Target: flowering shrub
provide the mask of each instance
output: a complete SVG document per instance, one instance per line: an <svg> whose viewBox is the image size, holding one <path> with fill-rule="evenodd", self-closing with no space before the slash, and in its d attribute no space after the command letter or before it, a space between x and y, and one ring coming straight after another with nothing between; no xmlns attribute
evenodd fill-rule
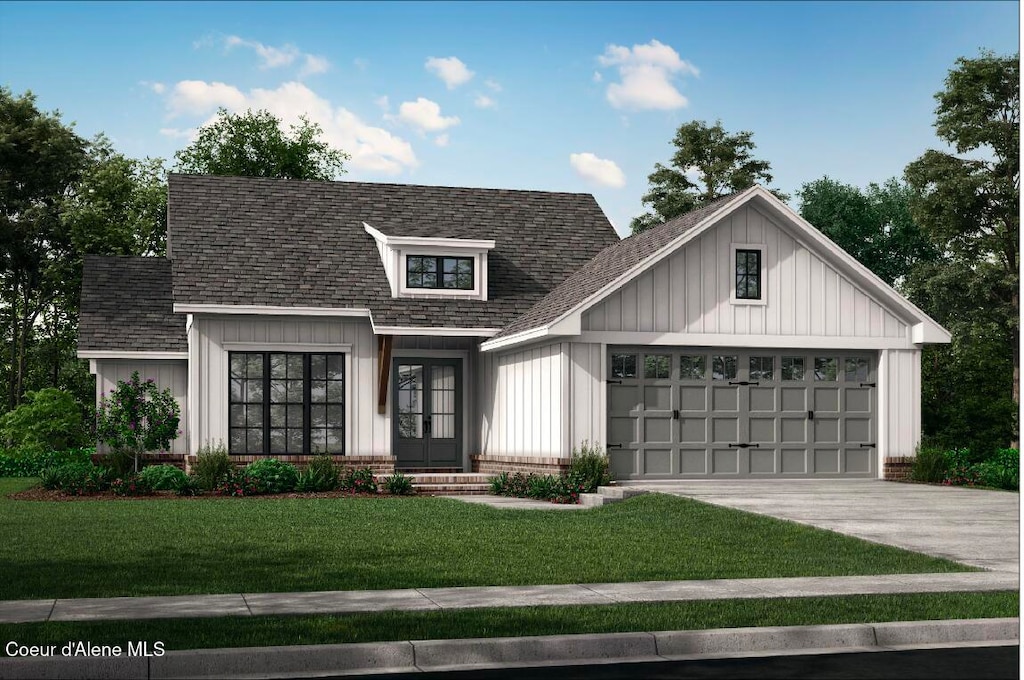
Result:
<svg viewBox="0 0 1024 680"><path fill-rule="evenodd" d="M217 483L214 489L215 494L223 496L239 497L256 495L260 493L257 480L245 473L245 471L231 473Z"/></svg>
<svg viewBox="0 0 1024 680"><path fill-rule="evenodd" d="M340 489L356 493L377 493L378 489L377 484L372 471L368 468L362 468L360 469L350 469L344 475L340 482Z"/></svg>
<svg viewBox="0 0 1024 680"><path fill-rule="evenodd" d="M136 469L139 455L147 451L168 450L179 432L180 409L170 390L160 390L152 378L142 381L138 372L134 372L128 382L120 381L108 396L103 397L97 411L97 436L114 449L129 452L134 457Z"/></svg>
<svg viewBox="0 0 1024 680"><path fill-rule="evenodd" d="M267 458L255 461L246 466L244 470L244 475L256 484L257 493L264 494L271 494L286 493L294 490L297 482L299 473L295 465L280 461L275 458Z"/></svg>
<svg viewBox="0 0 1024 680"><path fill-rule="evenodd" d="M44 488L59 489L70 495L81 496L100 492L108 489L111 482L111 475L108 469L96 466L89 462L71 462L46 471L42 475Z"/></svg>
<svg viewBox="0 0 1024 680"><path fill-rule="evenodd" d="M150 495L153 491L153 487L145 478L134 476L115 478L110 484L110 489L116 496L135 496Z"/></svg>
<svg viewBox="0 0 1024 680"><path fill-rule="evenodd" d="M384 488L392 495L408 495L414 493L413 482L413 478L397 470L395 473L384 478L383 481Z"/></svg>
<svg viewBox="0 0 1024 680"><path fill-rule="evenodd" d="M154 465L146 467L139 473L138 478L146 483L154 490L175 490L187 477L186 473L182 470L172 465Z"/></svg>
<svg viewBox="0 0 1024 680"><path fill-rule="evenodd" d="M968 449L952 449L945 452L946 473L942 483L945 485L973 485L977 483L977 474L973 466L970 461L970 453Z"/></svg>
<svg viewBox="0 0 1024 680"><path fill-rule="evenodd" d="M579 502L580 493L589 492L592 480L587 473L575 472L571 471L558 476L516 473L510 474L505 471L490 479L491 492L497 495L525 498L527 497L564 504L575 504Z"/></svg>

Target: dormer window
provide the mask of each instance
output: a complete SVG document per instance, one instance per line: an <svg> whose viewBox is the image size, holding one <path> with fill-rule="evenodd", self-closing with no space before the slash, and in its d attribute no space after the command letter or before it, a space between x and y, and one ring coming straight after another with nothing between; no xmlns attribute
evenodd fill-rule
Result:
<svg viewBox="0 0 1024 680"><path fill-rule="evenodd" d="M418 255L409 254L406 258L406 288L429 289L474 290L474 258L468 257L453 257Z"/></svg>
<svg viewBox="0 0 1024 680"><path fill-rule="evenodd" d="M495 240L424 236L388 235L364 222L364 229L375 241L393 298L454 298L487 300L488 280L488 253L495 248Z"/></svg>

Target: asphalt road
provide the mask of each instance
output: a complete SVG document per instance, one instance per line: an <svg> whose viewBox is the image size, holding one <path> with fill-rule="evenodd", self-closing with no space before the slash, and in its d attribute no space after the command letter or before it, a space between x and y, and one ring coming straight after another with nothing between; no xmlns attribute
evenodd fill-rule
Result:
<svg viewBox="0 0 1024 680"><path fill-rule="evenodd" d="M386 677L423 680L593 680L744 679L760 680L810 678L817 679L864 679L923 680L1012 679L1020 677L1020 646L937 649L889 652L851 653L692 661L587 665L391 675Z"/></svg>

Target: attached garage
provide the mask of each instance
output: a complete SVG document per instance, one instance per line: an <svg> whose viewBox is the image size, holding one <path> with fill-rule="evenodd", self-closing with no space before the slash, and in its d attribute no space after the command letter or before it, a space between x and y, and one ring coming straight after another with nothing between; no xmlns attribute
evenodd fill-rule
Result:
<svg viewBox="0 0 1024 680"><path fill-rule="evenodd" d="M496 368L497 382L484 393L500 409L502 432L531 433L541 422L543 455L565 457L585 439L606 446L618 479L825 477L881 477L902 473L915 453L921 434L920 390L921 352L925 344L950 342L946 330L762 187L752 187L609 246L513 324L480 347ZM500 438L483 441L484 450L511 450ZM533 387L557 376L558 390L539 392Z"/></svg>
<svg viewBox="0 0 1024 680"><path fill-rule="evenodd" d="M608 448L617 478L786 477L876 476L876 358L874 353L853 351L761 350L697 347L672 348L612 347L608 348Z"/></svg>

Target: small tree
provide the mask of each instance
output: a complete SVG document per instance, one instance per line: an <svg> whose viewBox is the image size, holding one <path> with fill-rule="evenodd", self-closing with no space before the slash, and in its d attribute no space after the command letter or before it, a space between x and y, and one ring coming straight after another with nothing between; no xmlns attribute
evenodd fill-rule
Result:
<svg viewBox="0 0 1024 680"><path fill-rule="evenodd" d="M113 449L131 455L137 473L139 456L144 452L169 449L173 440L177 437L180 418L180 409L170 390L159 390L153 378L142 381L136 370L128 382L119 381L115 389L102 399L97 412L97 436Z"/></svg>

